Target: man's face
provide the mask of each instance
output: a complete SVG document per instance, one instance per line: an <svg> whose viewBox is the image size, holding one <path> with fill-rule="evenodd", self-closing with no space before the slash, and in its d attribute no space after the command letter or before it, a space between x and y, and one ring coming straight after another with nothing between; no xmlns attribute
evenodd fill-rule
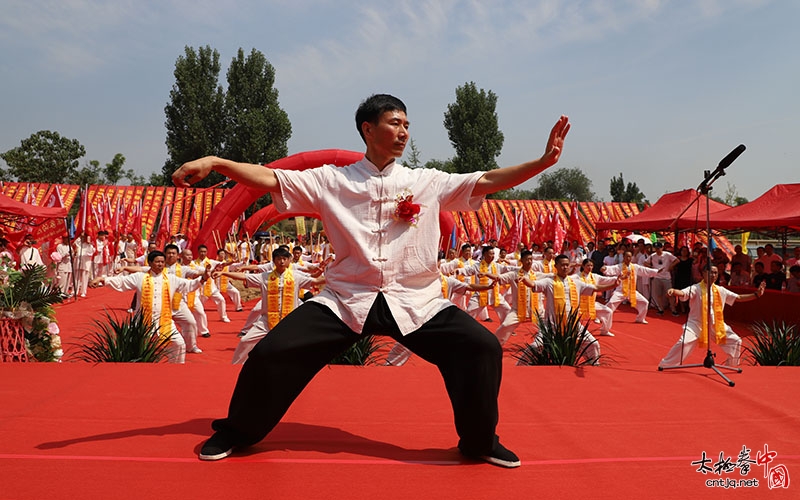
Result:
<svg viewBox="0 0 800 500"><path fill-rule="evenodd" d="M165 258L162 256L156 256L150 264L151 272L156 275L160 274L163 272L165 265Z"/></svg>
<svg viewBox="0 0 800 500"><path fill-rule="evenodd" d="M465 260L471 259L470 258L472 254L472 251L470 247L466 247L468 248L464 248L461 252L461 258Z"/></svg>
<svg viewBox="0 0 800 500"><path fill-rule="evenodd" d="M486 263L490 263L493 261L494 255L493 249L489 249L485 250L482 254L482 258Z"/></svg>
<svg viewBox="0 0 800 500"><path fill-rule="evenodd" d="M178 257L178 253L176 249L170 248L165 251L165 255L166 257L165 262L167 266L171 266L177 262Z"/></svg>
<svg viewBox="0 0 800 500"><path fill-rule="evenodd" d="M630 264L632 259L632 255L630 252L626 251L623 255L623 261L626 265Z"/></svg>
<svg viewBox="0 0 800 500"><path fill-rule="evenodd" d="M380 115L376 124L365 122L362 127L368 148L372 150L383 157L391 157L398 158L402 156L407 142L409 138L409 122L405 113L399 110L387 111Z"/></svg>
<svg viewBox="0 0 800 500"><path fill-rule="evenodd" d="M554 250L551 248L549 248L545 250L544 255L544 259L545 261L549 261L553 259L554 254Z"/></svg>
<svg viewBox="0 0 800 500"><path fill-rule="evenodd" d="M299 249L295 250L293 250L293 261L298 263L302 255L302 251Z"/></svg>
<svg viewBox="0 0 800 500"><path fill-rule="evenodd" d="M198 260L202 260L206 258L207 254L207 248L202 247L198 249Z"/></svg>
<svg viewBox="0 0 800 500"><path fill-rule="evenodd" d="M284 257L274 257L273 262L275 270L278 274L282 274L287 269L290 264L291 259L288 257L282 256Z"/></svg>
<svg viewBox="0 0 800 500"><path fill-rule="evenodd" d="M523 257L522 257L521 261L522 269L526 272L530 270L532 266L533 258L532 254L528 254Z"/></svg>
<svg viewBox="0 0 800 500"><path fill-rule="evenodd" d="M192 262L193 258L193 254L191 250L189 249L185 249L181 254L182 261L184 264L188 264Z"/></svg>
<svg viewBox="0 0 800 500"><path fill-rule="evenodd" d="M569 259L563 258L558 260L555 264L556 273L559 277L563 279L567 276L570 265L569 263Z"/></svg>

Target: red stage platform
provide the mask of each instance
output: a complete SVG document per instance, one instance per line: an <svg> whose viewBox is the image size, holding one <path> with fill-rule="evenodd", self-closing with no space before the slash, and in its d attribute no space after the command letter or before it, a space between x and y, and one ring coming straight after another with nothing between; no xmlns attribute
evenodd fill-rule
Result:
<svg viewBox="0 0 800 500"><path fill-rule="evenodd" d="M272 434L257 446L217 463L199 462L195 454L210 432L210 421L223 415L239 368L228 364L243 313L233 314L233 324L212 321L212 338L200 340L205 353L189 356L187 365L0 363L0 499L66 498L101 499L116 498L505 498L796 498L800 480L800 401L794 394L800 384L800 372L796 368L744 367L744 373L731 375L737 385L731 388L711 371L703 368L657 372L656 364L680 333L680 318L649 318L650 325L635 325L630 311L621 311L615 322L617 337L600 339L608 365L588 368L517 367L508 356L501 393L499 434L506 445L520 455L524 466L513 471L463 460L457 452L449 402L436 369L414 358L404 367L328 367L315 378ZM123 313L128 295L94 292L88 300L62 307L59 315L66 351L102 301ZM789 473L789 488L771 488L765 469ZM750 487L723 488L739 479L750 480ZM703 353L695 353L690 362L701 361ZM697 471L704 465L712 468L707 474Z"/></svg>

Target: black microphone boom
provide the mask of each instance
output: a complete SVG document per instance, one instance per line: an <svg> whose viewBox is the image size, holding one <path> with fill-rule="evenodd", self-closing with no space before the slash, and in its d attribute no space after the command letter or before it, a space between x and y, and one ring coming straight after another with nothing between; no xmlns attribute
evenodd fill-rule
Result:
<svg viewBox="0 0 800 500"><path fill-rule="evenodd" d="M718 171L722 171L735 161L745 150L746 148L744 144L740 144L725 157L721 160L717 168Z"/></svg>

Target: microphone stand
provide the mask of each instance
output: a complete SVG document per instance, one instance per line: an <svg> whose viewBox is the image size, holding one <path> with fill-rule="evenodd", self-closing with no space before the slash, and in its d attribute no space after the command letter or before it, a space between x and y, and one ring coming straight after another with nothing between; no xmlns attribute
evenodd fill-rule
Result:
<svg viewBox="0 0 800 500"><path fill-rule="evenodd" d="M744 145L740 145L721 161L718 167L712 172L705 170L704 179L697 188L698 196L705 195L706 201L706 220L707 248L707 260L704 280L706 281L706 300L707 306L705 311L707 328L707 352L703 363L658 367L659 371L682 368L689 368L702 367L711 369L723 379L730 387L734 387L735 383L721 372L715 362L715 353L711 350L712 316L712 289L713 283L710 282L712 236L710 226L710 203L708 194L716 180L725 175L725 170L745 149ZM724 369L742 373L742 369L737 367L719 366Z"/></svg>

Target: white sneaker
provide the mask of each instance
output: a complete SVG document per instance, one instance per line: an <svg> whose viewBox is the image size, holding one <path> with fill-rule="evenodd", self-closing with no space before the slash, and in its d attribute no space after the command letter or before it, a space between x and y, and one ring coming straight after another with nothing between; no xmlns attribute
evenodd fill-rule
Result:
<svg viewBox="0 0 800 500"><path fill-rule="evenodd" d="M203 352L200 348L196 347L189 351L190 353L199 354Z"/></svg>
<svg viewBox="0 0 800 500"><path fill-rule="evenodd" d="M229 323L232 321L227 317L224 318L223 317L221 321L224 323Z"/></svg>
<svg viewBox="0 0 800 500"><path fill-rule="evenodd" d="M606 332L604 333L600 333L601 337L602 336L614 337L615 335L614 333L610 332Z"/></svg>
<svg viewBox="0 0 800 500"><path fill-rule="evenodd" d="M639 320L634 321L637 323L644 324L648 324L648 323L646 319L642 319L641 321Z"/></svg>

